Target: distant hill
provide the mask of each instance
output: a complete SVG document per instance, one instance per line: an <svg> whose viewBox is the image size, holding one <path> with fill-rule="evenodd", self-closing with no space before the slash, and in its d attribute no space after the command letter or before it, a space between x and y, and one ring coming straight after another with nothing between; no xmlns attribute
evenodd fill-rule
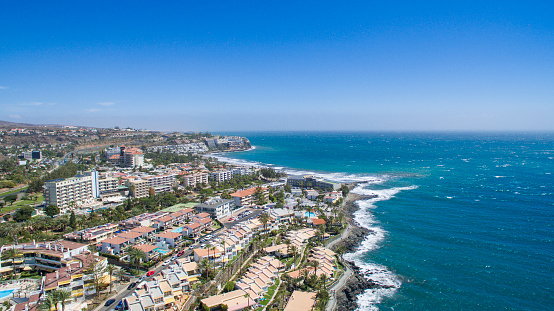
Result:
<svg viewBox="0 0 554 311"><path fill-rule="evenodd" d="M64 125L52 124L34 124L24 123L20 123L5 121L0 120L0 127L43 127L60 128L64 127Z"/></svg>

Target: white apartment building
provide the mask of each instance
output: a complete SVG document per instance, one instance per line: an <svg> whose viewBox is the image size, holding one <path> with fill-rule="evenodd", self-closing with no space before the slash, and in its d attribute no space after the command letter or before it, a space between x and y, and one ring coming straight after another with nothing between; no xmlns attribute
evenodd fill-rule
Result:
<svg viewBox="0 0 554 311"><path fill-rule="evenodd" d="M130 148L124 151L124 162L126 167L139 167L144 165L144 155L140 149L132 148Z"/></svg>
<svg viewBox="0 0 554 311"><path fill-rule="evenodd" d="M166 174L168 175L155 175L142 178L148 182L148 186L154 188L162 186L172 186L175 182L175 175L171 174Z"/></svg>
<svg viewBox="0 0 554 311"><path fill-rule="evenodd" d="M209 179L217 182L221 182L232 179L233 175L233 172L230 170L218 170L220 171L210 172L209 175Z"/></svg>
<svg viewBox="0 0 554 311"><path fill-rule="evenodd" d="M77 206L92 202L94 198L93 195L93 187L92 176L79 175L71 178L52 180L45 182L43 189L44 199L47 205L55 205L61 208L66 208L73 204Z"/></svg>
<svg viewBox="0 0 554 311"><path fill-rule="evenodd" d="M140 179L136 180L128 180L126 181L126 185L131 188L130 191L131 195L135 198L138 198L145 197L149 196L149 189L148 182L144 180Z"/></svg>
<svg viewBox="0 0 554 311"><path fill-rule="evenodd" d="M119 183L117 178L107 177L109 178L102 178L98 180L98 185L99 193L100 195L105 194L116 192L119 185Z"/></svg>
<svg viewBox="0 0 554 311"><path fill-rule="evenodd" d="M189 175L184 175L182 176L183 180L183 186L187 187L188 186L192 187L196 187L197 184L208 184L208 174L206 173L201 172Z"/></svg>

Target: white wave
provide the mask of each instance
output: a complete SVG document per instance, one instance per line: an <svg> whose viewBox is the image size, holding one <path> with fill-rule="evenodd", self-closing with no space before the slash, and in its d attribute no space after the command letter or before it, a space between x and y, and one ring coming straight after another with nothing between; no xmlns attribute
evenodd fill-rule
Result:
<svg viewBox="0 0 554 311"><path fill-rule="evenodd" d="M363 195L375 195L376 197L366 200L357 201L359 208L354 214L354 220L361 226L371 231L354 253L348 253L344 255L345 259L351 261L360 268L360 272L369 280L384 287L378 288L368 289L362 294L358 295L357 300L358 310L367 311L379 310L377 306L383 298L392 296L402 284L399 277L389 270L384 266L374 263L364 261L363 258L365 254L380 247L380 243L385 239L386 231L378 225L374 216L371 210L376 207L375 202L388 200L401 191L417 189L417 186L403 187L399 187L379 190L365 189L363 184L353 189L352 192Z"/></svg>
<svg viewBox="0 0 554 311"><path fill-rule="evenodd" d="M332 173L317 172L306 170L300 170L259 162L240 159L232 158L232 153L214 153L205 156L214 158L219 161L235 165L250 166L259 168L264 167L270 167L274 169L285 173L289 175L313 175L317 177L320 177L333 182L344 183L358 182L373 183L381 183L387 180L390 177L386 175L378 175L380 176L365 174Z"/></svg>

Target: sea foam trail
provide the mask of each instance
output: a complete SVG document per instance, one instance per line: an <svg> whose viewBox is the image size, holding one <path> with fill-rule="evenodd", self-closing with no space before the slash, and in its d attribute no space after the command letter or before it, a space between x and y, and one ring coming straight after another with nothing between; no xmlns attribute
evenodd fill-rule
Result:
<svg viewBox="0 0 554 311"><path fill-rule="evenodd" d="M377 288L368 289L362 294L358 295L357 300L358 310L371 311L378 310L378 305L384 297L389 297L393 295L401 285L400 278L384 266L375 263L367 262L363 260L364 255L380 247L380 243L385 239L386 232L383 228L379 227L371 210L376 207L373 203L388 200L401 191L417 189L417 186L401 187L379 190L366 189L367 184L362 184L352 190L353 193L364 195L376 195L371 199L357 201L359 208L354 214L354 220L362 227L366 228L371 231L354 253L345 254L344 258L352 262L360 268L360 272L369 280L381 286Z"/></svg>
<svg viewBox="0 0 554 311"><path fill-rule="evenodd" d="M321 177L332 182L343 183L361 182L366 183L382 183L387 180L390 176L384 175L375 176L377 175L354 174L342 173L328 173L305 170L292 169L287 167L277 166L270 164L227 157L227 154L219 153L215 153L205 156L214 158L219 161L235 165L259 167L269 167L287 174L290 175L313 175L317 177Z"/></svg>

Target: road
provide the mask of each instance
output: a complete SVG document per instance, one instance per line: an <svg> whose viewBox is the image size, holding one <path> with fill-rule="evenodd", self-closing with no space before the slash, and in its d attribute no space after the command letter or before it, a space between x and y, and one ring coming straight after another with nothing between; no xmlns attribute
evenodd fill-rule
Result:
<svg viewBox="0 0 554 311"><path fill-rule="evenodd" d="M130 295L135 291L136 287L128 290L125 286L125 290L118 292L117 296L112 296L102 302L102 304L93 311L102 311L111 310L115 308L119 302L121 300L126 297ZM165 265L163 265L163 262L157 265L154 269L155 273L151 276L144 279L143 281L149 281L151 280L164 269ZM109 306L105 308L104 303L110 298L114 298L115 302ZM135 279L136 282L139 279Z"/></svg>
<svg viewBox="0 0 554 311"><path fill-rule="evenodd" d="M255 218L265 210L259 209L255 209L247 208L228 216L226 216L225 219L221 220L221 222L225 228L230 228L239 223ZM231 217L235 217L240 213L248 210L252 211L252 214L239 220L229 222L228 219Z"/></svg>
<svg viewBox="0 0 554 311"><path fill-rule="evenodd" d="M339 281L332 286L328 290L330 294L329 296L329 300L326 306L326 311L333 311L336 307L336 292L340 291L344 286L345 285L347 280L352 276L353 272L349 265L345 264L346 269L342 276L340 277Z"/></svg>

